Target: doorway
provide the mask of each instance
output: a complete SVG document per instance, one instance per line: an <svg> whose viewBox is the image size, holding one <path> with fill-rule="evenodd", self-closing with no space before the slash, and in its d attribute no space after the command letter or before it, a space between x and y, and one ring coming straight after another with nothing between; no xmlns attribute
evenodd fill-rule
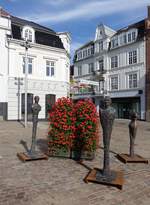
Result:
<svg viewBox="0 0 150 205"><path fill-rule="evenodd" d="M56 95L50 94L46 94L45 97L45 118L48 119L49 115L48 113L51 111L53 105L55 104L56 100Z"/></svg>

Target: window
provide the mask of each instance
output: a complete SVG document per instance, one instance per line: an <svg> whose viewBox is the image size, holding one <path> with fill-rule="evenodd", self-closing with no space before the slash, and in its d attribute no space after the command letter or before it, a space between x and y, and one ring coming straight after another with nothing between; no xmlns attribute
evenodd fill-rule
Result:
<svg viewBox="0 0 150 205"><path fill-rule="evenodd" d="M77 53L77 55L78 57L77 56L78 60L82 59L82 52L81 51Z"/></svg>
<svg viewBox="0 0 150 205"><path fill-rule="evenodd" d="M133 32L128 33L128 42L132 42L136 40L136 31L131 31Z"/></svg>
<svg viewBox="0 0 150 205"><path fill-rule="evenodd" d="M104 63L103 59L101 60L99 60L98 63L99 70L102 71L104 70Z"/></svg>
<svg viewBox="0 0 150 205"><path fill-rule="evenodd" d="M103 41L100 41L99 44L99 52L102 51L103 51Z"/></svg>
<svg viewBox="0 0 150 205"><path fill-rule="evenodd" d="M128 33L128 42L131 42L131 33Z"/></svg>
<svg viewBox="0 0 150 205"><path fill-rule="evenodd" d="M83 53L83 58L87 57L87 50L84 50Z"/></svg>
<svg viewBox="0 0 150 205"><path fill-rule="evenodd" d="M90 73L94 71L94 63L90 63L89 65L88 63L88 73Z"/></svg>
<svg viewBox="0 0 150 205"><path fill-rule="evenodd" d="M130 52L129 53L129 64L132 64L137 63L137 51L135 50Z"/></svg>
<svg viewBox="0 0 150 205"><path fill-rule="evenodd" d="M134 32L136 31L132 32L132 41L135 41L136 37L136 32Z"/></svg>
<svg viewBox="0 0 150 205"><path fill-rule="evenodd" d="M88 48L88 56L92 55L91 54L91 50L92 49Z"/></svg>
<svg viewBox="0 0 150 205"><path fill-rule="evenodd" d="M125 35L124 33L123 39L123 43L126 43L127 41L126 33Z"/></svg>
<svg viewBox="0 0 150 205"><path fill-rule="evenodd" d="M91 54L94 54L94 46L92 46L91 49Z"/></svg>
<svg viewBox="0 0 150 205"><path fill-rule="evenodd" d="M115 56L111 57L111 68L115 68L118 67L118 56Z"/></svg>
<svg viewBox="0 0 150 205"><path fill-rule="evenodd" d="M78 76L81 76L82 74L82 66L79 66L78 69Z"/></svg>
<svg viewBox="0 0 150 205"><path fill-rule="evenodd" d="M111 78L111 90L118 90L118 76L114 76L112 77Z"/></svg>
<svg viewBox="0 0 150 205"><path fill-rule="evenodd" d="M26 29L25 32L25 39L26 39L32 42L33 36L32 38L33 35L31 30L30 29Z"/></svg>
<svg viewBox="0 0 150 205"><path fill-rule="evenodd" d="M114 37L111 41L111 48L117 47L118 45L118 36Z"/></svg>
<svg viewBox="0 0 150 205"><path fill-rule="evenodd" d="M131 88L137 88L137 73L132 73L134 74L129 74L128 77L128 87Z"/></svg>
<svg viewBox="0 0 150 205"><path fill-rule="evenodd" d="M52 76L50 77L54 76L55 72L55 62L51 61L46 61L46 76Z"/></svg>
<svg viewBox="0 0 150 205"><path fill-rule="evenodd" d="M28 59L27 57L27 64L28 70L28 74L32 74L33 63L33 59L29 57ZM25 57L23 57L23 72L25 75Z"/></svg>

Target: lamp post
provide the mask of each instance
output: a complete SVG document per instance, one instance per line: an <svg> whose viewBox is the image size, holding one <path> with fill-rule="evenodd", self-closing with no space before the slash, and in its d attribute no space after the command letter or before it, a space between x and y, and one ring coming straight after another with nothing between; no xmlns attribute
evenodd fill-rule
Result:
<svg viewBox="0 0 150 205"><path fill-rule="evenodd" d="M15 77L15 85L17 85L18 89L17 89L18 103L18 121L20 121L20 89L23 84L23 78L17 77Z"/></svg>
<svg viewBox="0 0 150 205"><path fill-rule="evenodd" d="M98 81L99 85L99 95L101 91L103 89L104 92L104 76L103 76L105 72L106 71L97 70L95 71L94 72L94 79ZM101 90L100 82L103 82L103 86ZM102 94L104 94L103 92Z"/></svg>
<svg viewBox="0 0 150 205"><path fill-rule="evenodd" d="M25 79L24 83L25 89L24 87L25 93L25 107L24 122L24 126L27 127L27 98L28 84L28 49L31 48L30 41L26 38L23 43L19 44L25 48Z"/></svg>

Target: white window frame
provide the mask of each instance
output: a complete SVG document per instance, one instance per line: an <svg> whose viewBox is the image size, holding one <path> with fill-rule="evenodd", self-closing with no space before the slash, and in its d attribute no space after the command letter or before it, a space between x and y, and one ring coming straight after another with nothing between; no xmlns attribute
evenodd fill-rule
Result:
<svg viewBox="0 0 150 205"><path fill-rule="evenodd" d="M26 40L30 40L28 41L33 42L35 41L35 32L33 28L29 26L25 26L24 28L23 26L22 34L22 38Z"/></svg>
<svg viewBox="0 0 150 205"><path fill-rule="evenodd" d="M128 43L131 43L132 41L132 33L130 31L128 34ZM129 39L129 37L130 37L130 38Z"/></svg>
<svg viewBox="0 0 150 205"><path fill-rule="evenodd" d="M112 75L114 76L110 76L110 90L112 91L119 90L119 76L117 75ZM114 83L112 79L114 79L117 78L117 84L116 82ZM115 83L116 83L116 84L115 85ZM113 87L114 87L114 88L113 89Z"/></svg>
<svg viewBox="0 0 150 205"><path fill-rule="evenodd" d="M131 73L127 73L127 81L128 89L133 89L138 88L138 72L133 72ZM136 77L136 78L135 80L134 78L134 74ZM136 83L135 82L136 79Z"/></svg>
<svg viewBox="0 0 150 205"><path fill-rule="evenodd" d="M127 42L130 43L134 42L136 40L137 36L137 31L138 30L134 29L127 32ZM130 35L130 40L129 38ZM133 34L134 34L134 35L133 36Z"/></svg>
<svg viewBox="0 0 150 205"><path fill-rule="evenodd" d="M46 77L55 77L56 63L55 61L50 60L46 60Z"/></svg>
<svg viewBox="0 0 150 205"><path fill-rule="evenodd" d="M131 50L133 51L129 51L128 54L128 63L129 65L136 64L138 61L138 55L137 50Z"/></svg>
<svg viewBox="0 0 150 205"><path fill-rule="evenodd" d="M111 59L111 69L116 68L118 68L118 56L116 55L117 56L112 56Z"/></svg>
<svg viewBox="0 0 150 205"><path fill-rule="evenodd" d="M89 63L88 66L88 72L89 74L93 72L94 70L94 63Z"/></svg>
<svg viewBox="0 0 150 205"><path fill-rule="evenodd" d="M111 41L111 48L114 48L119 46L119 42L117 41L119 41L118 36L116 36L112 38Z"/></svg>
<svg viewBox="0 0 150 205"><path fill-rule="evenodd" d="M77 67L78 69L78 76L82 76L82 66L81 65Z"/></svg>
<svg viewBox="0 0 150 205"><path fill-rule="evenodd" d="M33 58L32 57L28 57L27 60L28 70L28 74L31 75L33 74ZM25 73L25 59L24 55L22 61L23 65L22 63L23 71L22 69L24 75Z"/></svg>
<svg viewBox="0 0 150 205"><path fill-rule="evenodd" d="M99 71L103 71L104 69L104 59L99 59L98 62L98 69Z"/></svg>
<svg viewBox="0 0 150 205"><path fill-rule="evenodd" d="M102 52L104 48L103 45L103 41L99 41L98 46L99 53L100 52Z"/></svg>

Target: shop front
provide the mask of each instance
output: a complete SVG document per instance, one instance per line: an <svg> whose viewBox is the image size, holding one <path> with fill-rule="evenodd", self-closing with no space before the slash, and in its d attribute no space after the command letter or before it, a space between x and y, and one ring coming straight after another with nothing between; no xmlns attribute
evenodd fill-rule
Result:
<svg viewBox="0 0 150 205"><path fill-rule="evenodd" d="M118 118L129 119L130 117L130 113L133 112L137 112L137 113L140 119L140 112L141 114L140 106L141 108L140 103L140 97L129 97L127 98L112 98L112 105L116 110L116 118Z"/></svg>

